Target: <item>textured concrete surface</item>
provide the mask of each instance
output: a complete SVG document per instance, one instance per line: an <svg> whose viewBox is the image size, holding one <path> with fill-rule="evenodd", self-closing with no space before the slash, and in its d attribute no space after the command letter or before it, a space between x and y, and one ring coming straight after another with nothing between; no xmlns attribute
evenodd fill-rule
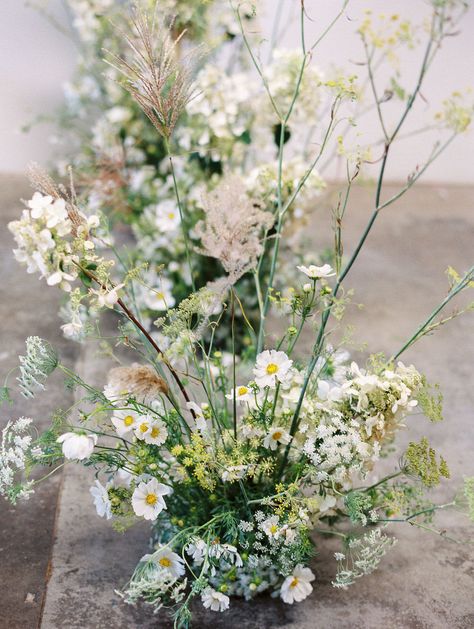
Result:
<svg viewBox="0 0 474 629"><path fill-rule="evenodd" d="M14 508L0 497L0 573L2 584L0 591L0 628L29 629L38 626L53 538L53 531L60 474L39 485L37 493L27 502L20 503ZM50 340L59 350L66 363L72 363L74 347L65 341L58 332L57 295L53 291L45 289L45 283L26 273L15 261L11 253L13 240L6 228L7 222L17 217L21 210L20 197L29 198L30 190L24 178L1 175L0 180L0 256L2 277L0 307L0 376L2 384L7 371L18 364L18 355L23 353L25 337L29 335L37 335ZM13 406L3 405L0 416L0 429L10 420L23 415L33 418L40 431L48 425L50 413L59 407L67 409L73 397L65 391L60 378L53 375L49 382L47 391L28 401L15 391ZM11 378L11 384L15 383L15 373Z"/></svg>
<svg viewBox="0 0 474 629"><path fill-rule="evenodd" d="M382 627L401 629L469 629L474 626L474 604L472 597L474 557L471 546L459 545L401 523L394 531L400 542L390 551L377 572L360 580L345 593L331 587L335 566L332 555L338 546L332 541L317 539L318 553L312 566L317 576L313 595L300 605L290 606L263 596L250 605L236 600L227 614L206 614L197 606L194 629L244 627L251 629L286 627L293 629L378 629ZM350 308L350 321L356 328L357 340L366 341L368 351L394 352L445 294L447 285L444 272L449 263L460 270L471 264L474 239L474 216L471 203L472 188L418 188L380 216L358 263L345 285L355 289L354 303L364 303L364 309ZM106 522L97 518L87 494L91 480L89 474L71 466L65 473L59 506L51 575L41 625L42 629L103 629L148 628L167 629L172 626L166 616L124 606L112 590L126 581L136 561L147 549L147 527L138 527L122 535L115 533ZM404 356L405 362L414 362L432 380L441 383L445 397L445 422L434 426L417 414L409 419L410 431L400 436L399 443L425 435L446 456L454 478L437 492L440 500L450 499L463 474L474 475L472 453L474 417L474 380L472 374L474 350L472 314L439 330L431 339L424 339ZM370 189L358 189L355 194L346 223L345 250L349 255L370 213ZM447 528L454 537L473 540L473 528L461 514L444 513L438 524ZM320 210L310 228L314 231L313 245L322 246L319 235L328 232L330 209ZM104 369L98 362L89 376L102 382ZM42 311L54 314L53 304ZM32 536L31 528L26 526L25 537ZM386 469L393 469L394 462L386 461ZM27 578L29 566L20 566ZM34 626L25 615L25 627ZM88 356L81 356L82 369Z"/></svg>

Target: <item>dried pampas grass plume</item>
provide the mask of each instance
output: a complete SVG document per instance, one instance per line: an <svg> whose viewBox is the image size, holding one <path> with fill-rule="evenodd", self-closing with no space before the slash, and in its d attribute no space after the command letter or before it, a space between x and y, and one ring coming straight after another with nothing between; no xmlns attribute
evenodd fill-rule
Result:
<svg viewBox="0 0 474 629"><path fill-rule="evenodd" d="M205 218L196 225L196 233L201 240L202 247L197 251L204 255L218 259L229 276L229 281L232 285L244 274L257 266L258 259L264 250L261 242L262 236L274 224L274 217L272 213L263 210L247 196L241 180L236 176L226 176L218 186L212 192L204 194L202 199Z"/></svg>
<svg viewBox="0 0 474 629"><path fill-rule="evenodd" d="M202 55L202 48L195 48L187 53L178 60L178 45L184 34L184 31L174 40L172 36L173 23L167 28L157 22L156 10L149 14L135 7L130 18L130 34L117 29L128 45L128 55L121 57L106 50L111 59L106 61L124 77L123 85L142 109L160 134L168 141L180 115L188 103L196 95L193 79L193 69L197 61Z"/></svg>
<svg viewBox="0 0 474 629"><path fill-rule="evenodd" d="M156 372L152 366L135 363L128 367L120 367L114 368L109 372L108 385L111 389L119 393L125 392L134 396L139 401L143 403L148 403L158 398L160 394L167 395L169 390L167 383Z"/></svg>

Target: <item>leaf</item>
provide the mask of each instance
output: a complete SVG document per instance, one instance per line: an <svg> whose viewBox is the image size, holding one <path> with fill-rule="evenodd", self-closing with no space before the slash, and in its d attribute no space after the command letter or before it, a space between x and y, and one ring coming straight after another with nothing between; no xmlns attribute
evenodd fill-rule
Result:
<svg viewBox="0 0 474 629"><path fill-rule="evenodd" d="M6 386L2 386L1 388L0 386L0 404L4 403L5 402L9 403L10 405L14 403L10 395L10 388Z"/></svg>
<svg viewBox="0 0 474 629"><path fill-rule="evenodd" d="M400 100L406 100L406 96L407 96L405 91L393 77L391 79L391 86L394 93Z"/></svg>

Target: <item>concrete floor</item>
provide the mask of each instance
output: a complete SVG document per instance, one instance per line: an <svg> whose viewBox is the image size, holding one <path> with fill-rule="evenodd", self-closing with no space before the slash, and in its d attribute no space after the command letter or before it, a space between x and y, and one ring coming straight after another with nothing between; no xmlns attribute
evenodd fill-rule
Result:
<svg viewBox="0 0 474 629"><path fill-rule="evenodd" d="M60 476L39 485L38 491L30 500L13 507L0 498L0 574L3 585L0 589L0 627L12 629L30 629L38 626L53 542L56 508ZM22 205L19 198L30 198L31 192L25 178L0 175L0 253L2 277L2 298L0 302L0 375L2 384L7 371L18 364L18 355L24 353L25 336L36 335L48 339L57 347L67 365L74 362L74 346L63 339L58 333L57 300L58 294L54 291L45 289L45 284L19 267L11 252L13 240L5 224L19 216ZM0 416L0 429L10 419L24 415L33 418L39 430L49 426L49 414L59 407L68 408L73 396L63 388L62 381L53 374L47 391L28 401L16 394L13 406L3 405Z"/></svg>
<svg viewBox="0 0 474 629"><path fill-rule="evenodd" d="M166 629L171 626L164 616L124 606L112 591L126 580L134 564L147 547L147 526L138 527L121 536L95 516L90 500L84 500L91 478L71 465L63 476L59 506L56 511L57 480L43 485L43 493L32 497L30 503L14 510L2 504L1 571L11 587L0 589L0 627L56 629L104 629L155 628ZM474 562L473 548L455 545L437 536L425 534L404 524L396 532L400 540L375 574L362 579L345 593L331 587L334 571L333 544L321 539L313 568L318 578L312 596L299 606L289 606L263 597L251 605L235 601L227 614L207 614L197 609L194 627L265 629L277 626L298 629L378 629L382 627L410 629L474 628L474 604L472 597ZM354 301L365 305L363 309L351 308L350 321L356 328L358 339L366 342L368 351L394 352L446 293L445 268L450 264L462 271L471 263L474 240L474 215L471 202L473 188L420 186L380 216L356 267L345 283L356 290ZM438 491L440 501L451 496L463 474L473 476L474 379L472 373L474 346L472 331L474 318L471 314L438 331L431 339L424 339L404 356L405 362L414 362L430 379L441 383L445 398L445 422L434 426L416 414L410 420L410 432L401 436L400 443L426 435L448 460L453 478ZM7 268L8 296L15 296L10 302L3 301L1 364L5 369L14 364L26 333L44 335L68 353L72 349L57 336L54 291L43 291L36 278L30 278L10 260L10 237L2 232L2 260ZM370 213L371 190L357 189L346 225L346 251L350 253ZM68 404L59 383L50 384L49 391L31 406L20 400L12 413L34 413L33 417L42 417L58 403ZM473 539L473 526L460 514L444 514L439 523L460 539ZM3 188L2 220L11 217L16 198L26 194L21 180L10 180ZM317 234L327 233L328 214L319 213L314 223L314 245L322 244ZM39 615L50 553L50 574L41 621ZM103 379L101 364L96 362L91 378ZM77 368L82 369L89 356L78 356ZM34 604L24 603L27 592L35 593ZM56 510L55 543L52 547L52 527ZM10 317L15 303L15 319Z"/></svg>

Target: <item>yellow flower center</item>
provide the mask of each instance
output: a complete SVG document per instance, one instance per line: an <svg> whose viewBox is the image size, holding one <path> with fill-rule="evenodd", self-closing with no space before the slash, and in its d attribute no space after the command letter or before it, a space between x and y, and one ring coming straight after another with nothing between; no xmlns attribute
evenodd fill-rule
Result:
<svg viewBox="0 0 474 629"><path fill-rule="evenodd" d="M126 426L130 426L134 423L134 419L133 416L129 415L128 415L123 419L124 423Z"/></svg>
<svg viewBox="0 0 474 629"><path fill-rule="evenodd" d="M273 363L269 363L266 368L266 370L267 374L272 375L279 371L278 370L279 368L277 364Z"/></svg>
<svg viewBox="0 0 474 629"><path fill-rule="evenodd" d="M142 433L146 433L147 432L149 427L148 424L144 423L142 423L139 428Z"/></svg>
<svg viewBox="0 0 474 629"><path fill-rule="evenodd" d="M282 438L282 433L281 431L277 431L273 433L272 438L273 440L277 441Z"/></svg>
<svg viewBox="0 0 474 629"><path fill-rule="evenodd" d="M159 428L155 427L153 427L151 431L151 437L153 438L157 438L159 436L160 432Z"/></svg>
<svg viewBox="0 0 474 629"><path fill-rule="evenodd" d="M270 531L273 535L274 534L278 531L278 529L277 525L273 524L272 526L271 524Z"/></svg>
<svg viewBox="0 0 474 629"><path fill-rule="evenodd" d="M293 579L290 585L291 589L292 588L296 587L299 582L298 578L294 577L293 578Z"/></svg>
<svg viewBox="0 0 474 629"><path fill-rule="evenodd" d="M167 557L161 557L163 558L159 559L159 564L162 566L167 568L171 566L171 560Z"/></svg>
<svg viewBox="0 0 474 629"><path fill-rule="evenodd" d="M165 298L164 294L165 293L157 291L159 292L156 292L156 295L158 299L162 300L166 299Z"/></svg>
<svg viewBox="0 0 474 629"><path fill-rule="evenodd" d="M149 493L146 497L146 499L145 500L148 505L153 505L157 502L157 498L156 494L152 493Z"/></svg>
<svg viewBox="0 0 474 629"><path fill-rule="evenodd" d="M168 214L168 218L172 220L173 218L174 220L175 214L174 212L173 212L169 212Z"/></svg>
<svg viewBox="0 0 474 629"><path fill-rule="evenodd" d="M248 392L248 388L244 386L242 386L238 388L237 392L239 396L243 396L244 395Z"/></svg>

